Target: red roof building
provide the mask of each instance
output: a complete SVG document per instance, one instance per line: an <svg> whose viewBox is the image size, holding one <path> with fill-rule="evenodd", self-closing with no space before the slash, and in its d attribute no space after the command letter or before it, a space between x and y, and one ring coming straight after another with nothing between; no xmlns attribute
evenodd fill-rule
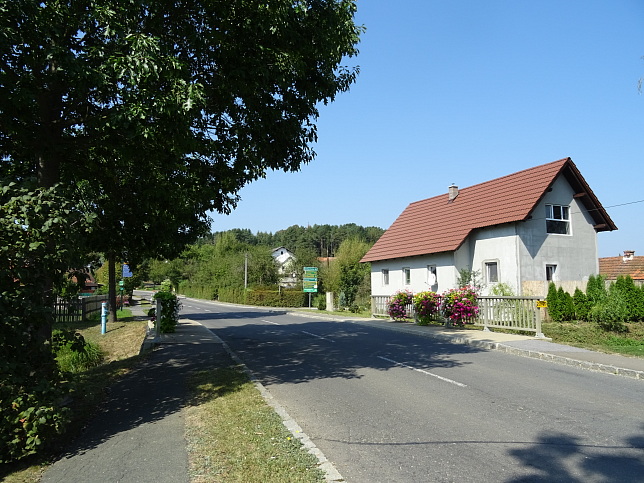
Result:
<svg viewBox="0 0 644 483"><path fill-rule="evenodd" d="M416 292L439 286L443 290L454 286L459 270L480 271L488 286L503 281L512 287L517 294L522 293L526 281L543 281L551 278L565 280L597 273L596 233L617 228L571 159L566 158L465 188L450 186L447 193L410 204L361 260L372 263L372 293L387 295L403 288ZM394 276L399 269L404 270L393 284ZM438 283L428 284L436 279Z"/></svg>
<svg viewBox="0 0 644 483"><path fill-rule="evenodd" d="M607 278L607 280L615 280L620 276L629 276L634 280L644 284L644 256L635 256L633 250L625 250L623 256L599 258L599 273Z"/></svg>

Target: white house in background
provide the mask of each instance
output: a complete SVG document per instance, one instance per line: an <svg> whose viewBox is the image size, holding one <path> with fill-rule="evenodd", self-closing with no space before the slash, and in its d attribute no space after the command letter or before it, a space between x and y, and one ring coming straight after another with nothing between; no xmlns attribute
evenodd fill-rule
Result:
<svg viewBox="0 0 644 483"><path fill-rule="evenodd" d="M397 291L406 289L414 293L430 290L440 292L456 287L460 269L478 271L484 284L483 292L487 294L496 283L506 283L518 295L546 295L548 281L554 281L572 291L576 285L583 289L589 276L598 272L597 232L617 229L571 159L566 158L459 190L457 186L450 186L447 194L411 203L361 260L371 263L371 295L392 295Z"/></svg>
<svg viewBox="0 0 644 483"><path fill-rule="evenodd" d="M297 283L297 275L295 272L294 264L296 260L294 254L284 247L282 246L273 250L271 254L277 264L279 277L280 277L280 286L287 288L295 287Z"/></svg>

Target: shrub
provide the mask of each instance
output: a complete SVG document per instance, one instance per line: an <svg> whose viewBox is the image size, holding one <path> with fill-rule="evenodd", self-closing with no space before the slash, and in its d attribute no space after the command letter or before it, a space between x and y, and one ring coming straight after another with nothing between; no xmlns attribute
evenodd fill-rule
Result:
<svg viewBox="0 0 644 483"><path fill-rule="evenodd" d="M247 290L245 294L245 298L243 303L259 306L280 307L301 307L308 306L308 294L298 290Z"/></svg>
<svg viewBox="0 0 644 483"><path fill-rule="evenodd" d="M313 304L317 309L321 311L326 310L326 298L324 294L318 294L314 297L313 302Z"/></svg>
<svg viewBox="0 0 644 483"><path fill-rule="evenodd" d="M605 300L607 296L607 292L605 284L605 278L600 275L591 275L588 280L586 290L586 295L591 306L597 305L601 303Z"/></svg>
<svg viewBox="0 0 644 483"><path fill-rule="evenodd" d="M85 340L81 334L77 332L60 330L56 330L53 334L52 339L52 346L55 353L56 360L61 371L76 373L85 371L90 368L98 366L103 361L103 354L99 346Z"/></svg>
<svg viewBox="0 0 644 483"><path fill-rule="evenodd" d="M42 378L30 380L29 392L26 391L25 381L10 376L0 384L0 400L2 407L0 414L0 464L13 462L36 453L49 445L54 438L63 433L65 426L69 420L69 409L60 406L60 402L67 391L58 381L53 381Z"/></svg>
<svg viewBox="0 0 644 483"><path fill-rule="evenodd" d="M572 296L568 293L561 287L558 288L557 298L560 312L561 320L570 320L574 319L575 312L574 307Z"/></svg>
<svg viewBox="0 0 644 483"><path fill-rule="evenodd" d="M154 295L154 299L161 301L161 311L159 323L159 326L161 333L170 333L175 332L178 321L178 315L181 305L176 295L175 295L168 291L159 291Z"/></svg>
<svg viewBox="0 0 644 483"><path fill-rule="evenodd" d="M394 320L405 320L408 316L407 310L407 306L413 304L413 294L408 291L399 291L394 294L390 299L388 305L388 312L390 317Z"/></svg>
<svg viewBox="0 0 644 483"><path fill-rule="evenodd" d="M464 324L467 320L476 317L479 313L477 298L477 292L475 288L470 286L466 286L458 289L453 289L449 290L442 295L442 307L443 315L448 318L454 323L460 325Z"/></svg>
<svg viewBox="0 0 644 483"><path fill-rule="evenodd" d="M516 296L512 288L509 284L503 282L499 282L493 286L490 292L491 295L502 296Z"/></svg>
<svg viewBox="0 0 644 483"><path fill-rule="evenodd" d="M614 284L614 290L619 292L621 298L623 298L628 308L628 319L631 321L639 321L644 319L644 301L642 296L643 292L634 284L633 279L629 276L619 276Z"/></svg>
<svg viewBox="0 0 644 483"><path fill-rule="evenodd" d="M546 298L548 309L548 314L551 320L555 322L561 322L563 319L562 315L561 306L558 295L558 291L555 284L551 281L548 286L548 292Z"/></svg>
<svg viewBox="0 0 644 483"><path fill-rule="evenodd" d="M579 320L587 321L589 316L590 308L588 299L585 293L581 289L577 288L576 289L573 296L573 302L574 308L575 318Z"/></svg>
<svg viewBox="0 0 644 483"><path fill-rule="evenodd" d="M629 331L627 327L624 323L629 320L629 309L627 301L623 294L620 291L613 283L609 288L606 298L598 304L593 306L590 312L590 319L599 325L604 331L625 332Z"/></svg>
<svg viewBox="0 0 644 483"><path fill-rule="evenodd" d="M418 325L427 325L430 321L435 320L439 312L440 306L440 296L434 292L430 291L422 292L415 295L413 299L414 307Z"/></svg>

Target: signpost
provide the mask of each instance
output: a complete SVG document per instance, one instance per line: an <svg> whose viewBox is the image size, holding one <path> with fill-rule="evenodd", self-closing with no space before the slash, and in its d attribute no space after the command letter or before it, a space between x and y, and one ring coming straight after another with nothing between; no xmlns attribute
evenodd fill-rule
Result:
<svg viewBox="0 0 644 483"><path fill-rule="evenodd" d="M311 293L318 293L318 267L304 267L303 290L305 293L309 293L309 309L311 306Z"/></svg>

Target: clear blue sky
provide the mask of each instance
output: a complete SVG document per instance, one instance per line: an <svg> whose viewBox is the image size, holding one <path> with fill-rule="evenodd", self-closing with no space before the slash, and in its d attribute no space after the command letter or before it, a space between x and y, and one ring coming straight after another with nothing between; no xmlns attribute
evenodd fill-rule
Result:
<svg viewBox="0 0 644 483"><path fill-rule="evenodd" d="M644 94L638 91L638 80L644 76L644 3L640 0L570 1L460 0L359 0L356 21L366 27L355 62L362 69L355 86L319 111L317 158L298 173L270 172L266 179L252 183L241 191L242 201L230 215L213 215L213 231L241 228L272 233L293 225L353 223L388 228L409 203L447 192L450 183L465 187L570 156L619 229L598 234L599 257L616 256L629 249L644 256Z"/></svg>

